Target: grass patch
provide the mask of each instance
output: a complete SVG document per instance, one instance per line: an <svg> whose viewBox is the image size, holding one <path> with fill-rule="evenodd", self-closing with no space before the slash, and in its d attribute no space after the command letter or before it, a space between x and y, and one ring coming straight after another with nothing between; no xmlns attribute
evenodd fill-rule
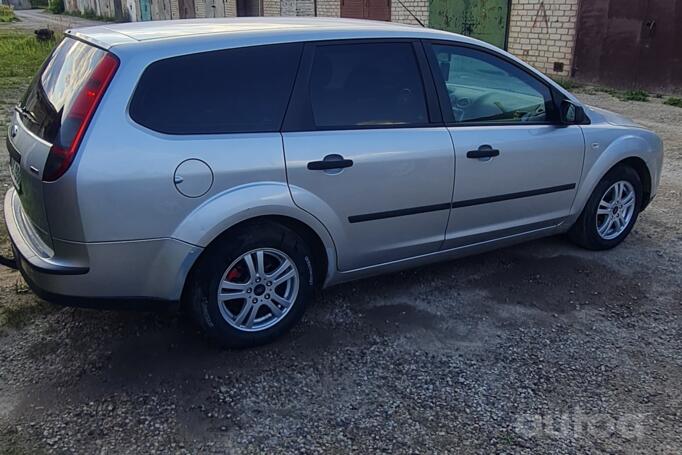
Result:
<svg viewBox="0 0 682 455"><path fill-rule="evenodd" d="M649 101L649 95L646 91L638 90L620 91L615 89L604 87L594 87L594 90L598 92L607 93L614 97L618 98L622 101L634 101L645 102Z"/></svg>
<svg viewBox="0 0 682 455"><path fill-rule="evenodd" d="M0 31L0 141L4 141L4 137L7 131L7 125L9 114L12 110L11 106L15 105L20 99L31 80L45 59L61 37L61 35L50 41L38 41L33 33L17 31Z"/></svg>
<svg viewBox="0 0 682 455"><path fill-rule="evenodd" d="M650 99L648 93L641 90L632 90L630 91L622 92L621 99L625 101L635 101L646 102Z"/></svg>
<svg viewBox="0 0 682 455"><path fill-rule="evenodd" d="M0 61L3 63L0 66L0 84L5 85L10 81L22 82L27 83L35 74L43 62L61 37L55 35L55 39L50 41L40 41L32 34L17 32L11 33L0 33Z"/></svg>
<svg viewBox="0 0 682 455"><path fill-rule="evenodd" d="M582 88L584 85L572 79L566 78L555 78L557 79L553 79L553 80L565 89L570 91L575 89Z"/></svg>
<svg viewBox="0 0 682 455"><path fill-rule="evenodd" d="M48 0L48 10L53 13L56 14L60 14L64 12L65 11L64 4L64 0Z"/></svg>
<svg viewBox="0 0 682 455"><path fill-rule="evenodd" d="M662 103L664 104L676 107L682 108L682 98L676 97L669 97Z"/></svg>
<svg viewBox="0 0 682 455"><path fill-rule="evenodd" d="M13 8L7 5L0 5L0 22L11 22L18 21L18 19L14 13L14 12Z"/></svg>

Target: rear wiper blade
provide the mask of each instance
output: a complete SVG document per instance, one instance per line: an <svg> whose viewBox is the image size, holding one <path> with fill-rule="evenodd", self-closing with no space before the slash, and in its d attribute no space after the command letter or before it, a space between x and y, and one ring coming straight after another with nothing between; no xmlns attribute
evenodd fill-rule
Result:
<svg viewBox="0 0 682 455"><path fill-rule="evenodd" d="M26 108L19 105L15 105L15 111L17 111L21 116L26 118L30 121L35 124L39 124L39 123L34 114L30 111L26 109Z"/></svg>

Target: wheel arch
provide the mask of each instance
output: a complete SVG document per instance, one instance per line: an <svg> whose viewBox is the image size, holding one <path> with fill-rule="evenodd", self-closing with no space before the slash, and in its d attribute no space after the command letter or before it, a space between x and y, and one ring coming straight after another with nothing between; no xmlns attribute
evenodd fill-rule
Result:
<svg viewBox="0 0 682 455"><path fill-rule="evenodd" d="M655 153L646 140L638 135L625 135L613 141L590 163L588 157L584 167L583 176L572 207L572 215L569 226L579 217L597 185L611 170L620 165L626 165L633 168L638 174L642 182L644 197L642 209L647 205L651 198L654 184L655 160Z"/></svg>
<svg viewBox="0 0 682 455"><path fill-rule="evenodd" d="M204 201L179 224L172 235L173 238L201 247L203 250L192 263L188 265L178 284L182 287L184 296L191 277L204 255L216 241L229 233L250 223L265 221L277 223L294 230L306 240L313 251L317 263L321 264L316 270L317 285L324 285L335 272L336 256L336 246L326 226L316 218L294 204L287 184L283 182L262 182L233 188Z"/></svg>
<svg viewBox="0 0 682 455"><path fill-rule="evenodd" d="M637 173L642 184L643 198L643 202L640 211L644 209L648 203L651 196L652 182L651 173L645 161L640 156L628 156L612 163L609 167L606 167L596 175L591 176L590 181L591 184L581 192L582 200L577 211L578 214L581 213L594 190L601 180L610 172L617 167L625 165L634 169Z"/></svg>
<svg viewBox="0 0 682 455"><path fill-rule="evenodd" d="M236 231L257 223L272 223L287 227L302 237L311 250L313 256L315 287L322 288L330 275L330 265L335 264L335 255L333 247L330 248L316 230L301 220L290 216L278 214L271 215L262 215L244 219L230 226L218 234L206 245L201 253L194 261L184 279L182 297L183 302L190 289L193 274L197 272L207 254L211 251L213 246Z"/></svg>
<svg viewBox="0 0 682 455"><path fill-rule="evenodd" d="M642 185L643 199L640 211L646 208L651 199L652 181L651 173L645 161L641 158L637 156L631 156L631 157L621 160L610 168L609 171L617 166L624 165L628 166L634 169L639 176Z"/></svg>

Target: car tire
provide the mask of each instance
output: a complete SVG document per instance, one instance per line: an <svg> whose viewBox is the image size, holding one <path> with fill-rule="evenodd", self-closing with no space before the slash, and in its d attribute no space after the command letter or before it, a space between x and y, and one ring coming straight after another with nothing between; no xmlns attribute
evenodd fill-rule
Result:
<svg viewBox="0 0 682 455"><path fill-rule="evenodd" d="M629 166L621 165L609 171L596 186L580 216L568 233L570 240L581 247L592 250L603 250L610 249L621 243L630 232L637 220L643 201L643 193L641 180L637 172ZM635 198L632 202L628 201L631 196ZM608 220L612 220L610 227Z"/></svg>
<svg viewBox="0 0 682 455"><path fill-rule="evenodd" d="M206 334L221 346L228 348L245 348L270 343L290 330L301 318L314 293L314 264L309 247L297 233L287 227L271 222L259 222L250 224L228 233L212 244L192 274L187 304L195 320Z"/></svg>

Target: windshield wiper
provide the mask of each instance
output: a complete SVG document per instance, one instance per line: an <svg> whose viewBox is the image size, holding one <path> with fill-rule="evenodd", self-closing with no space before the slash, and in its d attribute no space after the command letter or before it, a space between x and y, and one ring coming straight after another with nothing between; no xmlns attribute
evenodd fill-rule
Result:
<svg viewBox="0 0 682 455"><path fill-rule="evenodd" d="M39 123L35 116L32 112L28 110L25 107L18 105L15 106L15 111L19 113L22 117L26 118L30 121L35 124L39 124Z"/></svg>

